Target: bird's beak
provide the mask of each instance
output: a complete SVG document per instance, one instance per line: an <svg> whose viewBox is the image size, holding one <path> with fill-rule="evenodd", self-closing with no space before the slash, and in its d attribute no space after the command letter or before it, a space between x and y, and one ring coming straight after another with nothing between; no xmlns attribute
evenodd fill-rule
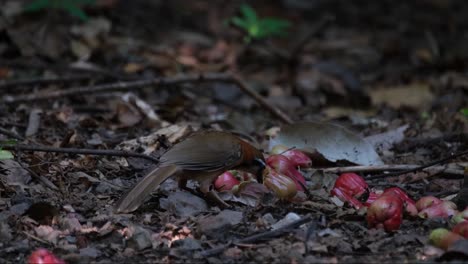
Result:
<svg viewBox="0 0 468 264"><path fill-rule="evenodd" d="M259 159L257 159L257 161L260 165L258 170L256 174L258 184L259 183L263 183L264 173L266 166L265 162L263 160Z"/></svg>

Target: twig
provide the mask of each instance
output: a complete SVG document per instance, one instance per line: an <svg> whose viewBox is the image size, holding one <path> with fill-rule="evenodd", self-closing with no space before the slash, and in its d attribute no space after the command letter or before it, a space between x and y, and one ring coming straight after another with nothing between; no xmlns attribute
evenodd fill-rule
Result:
<svg viewBox="0 0 468 264"><path fill-rule="evenodd" d="M323 169L324 172L333 173L359 172L371 172L394 171L405 171L414 169L420 167L420 165L406 164L399 164L397 165L382 165L360 166L336 167ZM435 166L429 169L435 171L442 172L453 175L463 175L463 170L449 169L444 166ZM427 168L423 170L429 170ZM385 174L388 175L390 174Z"/></svg>
<svg viewBox="0 0 468 264"><path fill-rule="evenodd" d="M91 86L87 86L72 88L66 90L52 91L45 93L35 94L31 94L20 96L4 96L0 103L11 104L15 104L21 102L29 102L34 101L47 100L81 94L101 93L108 92L134 90L141 89L145 87L154 85L155 86L174 85L186 83L201 82L218 82L231 83L236 85L245 93L250 96L260 105L287 124L291 124L293 120L280 110L272 106L261 96L253 90L248 87L239 77L226 74L211 73L209 74L186 76L164 77L125 82L121 82Z"/></svg>
<svg viewBox="0 0 468 264"><path fill-rule="evenodd" d="M22 151L28 151L51 152L58 153L77 154L100 155L111 156L132 157L140 158L152 161L158 164L159 160L151 156L139 153L125 151L113 150L90 149L70 148L59 148L43 146L36 146L20 145L22 144L16 145L0 144L0 147L5 150Z"/></svg>
<svg viewBox="0 0 468 264"><path fill-rule="evenodd" d="M312 217L308 215L303 218L281 227L277 229L257 234L239 240L233 243L229 243L215 248L203 251L199 254L204 257L207 257L221 253L223 251L232 244L243 243L251 243L259 240L266 239L278 236L282 234L300 226L311 221Z"/></svg>
<svg viewBox="0 0 468 264"><path fill-rule="evenodd" d="M309 32L292 50L289 56L290 60L295 60L300 53L313 37L315 37L329 22L334 21L335 17L331 15L325 15L325 16L321 18L318 22Z"/></svg>
<svg viewBox="0 0 468 264"><path fill-rule="evenodd" d="M29 232L23 231L24 234L29 237L37 241L45 244L49 246L53 246L53 243L50 242L38 237L28 233Z"/></svg>
<svg viewBox="0 0 468 264"><path fill-rule="evenodd" d="M274 107L267 102L263 97L253 90L248 87L239 77L230 77L225 80L235 84L244 92L251 97L261 106L266 109L275 116L279 118L284 122L287 124L292 124L293 120L283 112L279 109Z"/></svg>
<svg viewBox="0 0 468 264"><path fill-rule="evenodd" d="M74 82L86 80L92 78L88 75L73 75L75 76L55 77L50 77L34 78L14 80L8 80L0 81L0 90L5 89L12 87L16 87L14 88L20 87L51 84L57 83L68 82Z"/></svg>
<svg viewBox="0 0 468 264"><path fill-rule="evenodd" d="M26 139L21 136L13 132L8 130L1 127L0 128L0 134L3 134L10 137L21 141L25 140Z"/></svg>
<svg viewBox="0 0 468 264"><path fill-rule="evenodd" d="M451 156L440 159L411 169L405 170L398 172L386 174L381 174L372 176L367 178L367 179L371 180L376 179L388 177L392 177L401 175L414 172L420 171L426 168L431 167L435 165L440 164L458 157L460 157L468 154L468 150L455 154L451 155Z"/></svg>
<svg viewBox="0 0 468 264"><path fill-rule="evenodd" d="M22 168L29 172L32 176L41 182L46 186L51 189L57 191L59 191L59 188L53 183L45 177L42 176L38 174L26 166L20 161L18 161L18 162Z"/></svg>

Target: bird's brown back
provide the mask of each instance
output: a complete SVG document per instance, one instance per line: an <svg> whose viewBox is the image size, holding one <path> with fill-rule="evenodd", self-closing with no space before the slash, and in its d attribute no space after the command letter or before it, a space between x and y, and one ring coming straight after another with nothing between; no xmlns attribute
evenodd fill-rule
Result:
<svg viewBox="0 0 468 264"><path fill-rule="evenodd" d="M184 170L205 171L212 171L221 170L227 167L229 168L234 167L242 161L242 141L235 136L227 132L209 131L196 133L185 140L177 144L160 157L161 166L168 164L173 164Z"/></svg>

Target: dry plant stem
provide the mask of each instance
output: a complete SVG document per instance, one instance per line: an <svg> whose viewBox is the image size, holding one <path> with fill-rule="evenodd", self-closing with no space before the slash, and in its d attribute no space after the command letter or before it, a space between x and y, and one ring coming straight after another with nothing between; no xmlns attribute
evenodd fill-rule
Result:
<svg viewBox="0 0 468 264"><path fill-rule="evenodd" d="M468 154L468 150L458 153L454 154L450 156L425 164L415 168L387 174L381 174L372 176L367 178L367 179L371 180L376 179L390 177L398 176L409 173L420 171L426 168L434 166L445 162Z"/></svg>
<svg viewBox="0 0 468 264"><path fill-rule="evenodd" d="M16 145L1 145L0 143L0 147L5 150L20 151L29 151L50 152L59 153L76 154L99 155L109 156L132 157L140 158L152 161L158 164L159 160L155 158L148 155L137 153L125 151L113 150L86 149L72 148L60 148L41 146Z"/></svg>
<svg viewBox="0 0 468 264"><path fill-rule="evenodd" d="M371 172L394 171L403 171L412 170L421 167L420 165L402 164L397 165L383 165L361 166L335 167L323 169L324 172L333 173L361 172ZM456 175L463 175L463 170L448 169L444 166L434 166L430 168L421 169L424 171L431 172L429 173L435 172L439 173L443 172L447 174Z"/></svg>
<svg viewBox="0 0 468 264"><path fill-rule="evenodd" d="M240 243L241 244L252 243L261 240L263 240L279 236L280 235L291 230L311 221L312 219L311 215L307 215L301 219L295 221L291 223L274 230L269 231L253 235L237 241L230 243L211 249L203 251L200 253L202 257L207 257L215 255L220 253L224 251L228 247L232 244L236 244Z"/></svg>
<svg viewBox="0 0 468 264"><path fill-rule="evenodd" d="M294 48L291 52L289 56L290 60L296 60L299 55L307 44L309 43L312 38L316 36L319 32L321 32L324 27L328 25L328 23L333 21L336 18L333 16L328 14L321 18L320 19L313 27L309 32Z"/></svg>
<svg viewBox="0 0 468 264"><path fill-rule="evenodd" d="M22 141L26 139L19 135L18 135L15 133L6 129L0 127L0 134L6 135L6 136Z"/></svg>
<svg viewBox="0 0 468 264"><path fill-rule="evenodd" d="M0 90L4 90L13 87L18 88L35 87L39 85L44 85L57 83L70 82L74 82L87 80L91 78L89 75L73 75L75 76L55 77L33 78L26 79L12 80L0 81Z"/></svg>
<svg viewBox="0 0 468 264"><path fill-rule="evenodd" d="M189 76L183 75L181 76L156 78L125 82L121 82L92 86L87 86L72 88L66 90L50 91L46 93L31 94L20 96L4 96L0 102L6 104L14 104L22 102L28 102L53 99L81 94L104 93L109 92L120 91L137 90L149 86L167 86L187 83L208 82L218 82L231 83L236 85L245 93L251 97L261 106L266 109L279 119L288 124L293 123L292 119L288 117L285 113L269 104L265 99L246 85L239 77L228 74L223 74L214 73L210 74L195 75Z"/></svg>

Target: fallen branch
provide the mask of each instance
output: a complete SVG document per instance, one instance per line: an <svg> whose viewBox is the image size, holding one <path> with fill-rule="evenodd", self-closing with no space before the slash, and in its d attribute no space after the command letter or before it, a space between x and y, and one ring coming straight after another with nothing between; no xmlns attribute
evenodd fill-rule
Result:
<svg viewBox="0 0 468 264"><path fill-rule="evenodd" d="M139 153L125 151L113 150L90 149L70 148L61 148L42 146L32 146L17 144L19 145L0 144L0 148L4 150L17 151L29 151L50 152L59 153L74 154L97 155L112 156L129 157L133 157L145 159L157 163L159 162L159 160L151 156Z"/></svg>
<svg viewBox="0 0 468 264"><path fill-rule="evenodd" d="M222 252L232 244L252 243L257 241L271 238L276 237L282 234L300 226L311 221L313 219L309 214L301 219L295 221L291 223L274 230L269 231L253 235L239 240L232 243L230 243L211 249L200 252L201 257L207 257L212 256L218 254Z"/></svg>
<svg viewBox="0 0 468 264"><path fill-rule="evenodd" d="M407 171L422 167L420 165L404 164L400 164L398 165L382 165L360 166L336 167L323 169L324 172L331 173L337 173L358 172L372 172L395 171ZM463 175L463 170L450 169L445 166L434 166L430 168L425 168L421 170L431 172L436 172L440 173L443 172L447 174L461 176L459 175ZM390 175L389 173L385 175Z"/></svg>
<svg viewBox="0 0 468 264"><path fill-rule="evenodd" d="M100 93L120 91L136 90L151 86L170 86L187 83L208 82L221 82L234 84L240 88L245 93L254 99L260 106L264 108L287 124L293 123L292 119L280 110L271 105L261 96L253 90L248 87L239 77L226 74L210 73L212 74L205 74L189 76L184 75L182 76L166 77L124 82L120 82L91 86L87 86L72 88L66 90L50 91L46 93L32 94L17 96L4 96L0 102L6 104L16 104L22 102L28 102L53 99L66 97L74 95L82 95L96 93Z"/></svg>
<svg viewBox="0 0 468 264"><path fill-rule="evenodd" d="M17 88L21 88L27 86L32 86L52 84L58 83L69 82L76 82L80 81L89 80L91 77L88 75L71 75L73 76L55 77L51 77L33 78L14 80L6 80L0 81L0 90L9 88L13 87Z"/></svg>
<svg viewBox="0 0 468 264"><path fill-rule="evenodd" d="M398 172L386 174L381 174L372 176L366 179L372 180L375 179L398 176L409 173L420 171L426 168L434 166L445 162L468 154L468 150L440 159L414 168L405 170Z"/></svg>
<svg viewBox="0 0 468 264"><path fill-rule="evenodd" d="M21 141L25 140L25 138L9 130L5 129L1 127L0 128L0 134L6 135L7 136Z"/></svg>

